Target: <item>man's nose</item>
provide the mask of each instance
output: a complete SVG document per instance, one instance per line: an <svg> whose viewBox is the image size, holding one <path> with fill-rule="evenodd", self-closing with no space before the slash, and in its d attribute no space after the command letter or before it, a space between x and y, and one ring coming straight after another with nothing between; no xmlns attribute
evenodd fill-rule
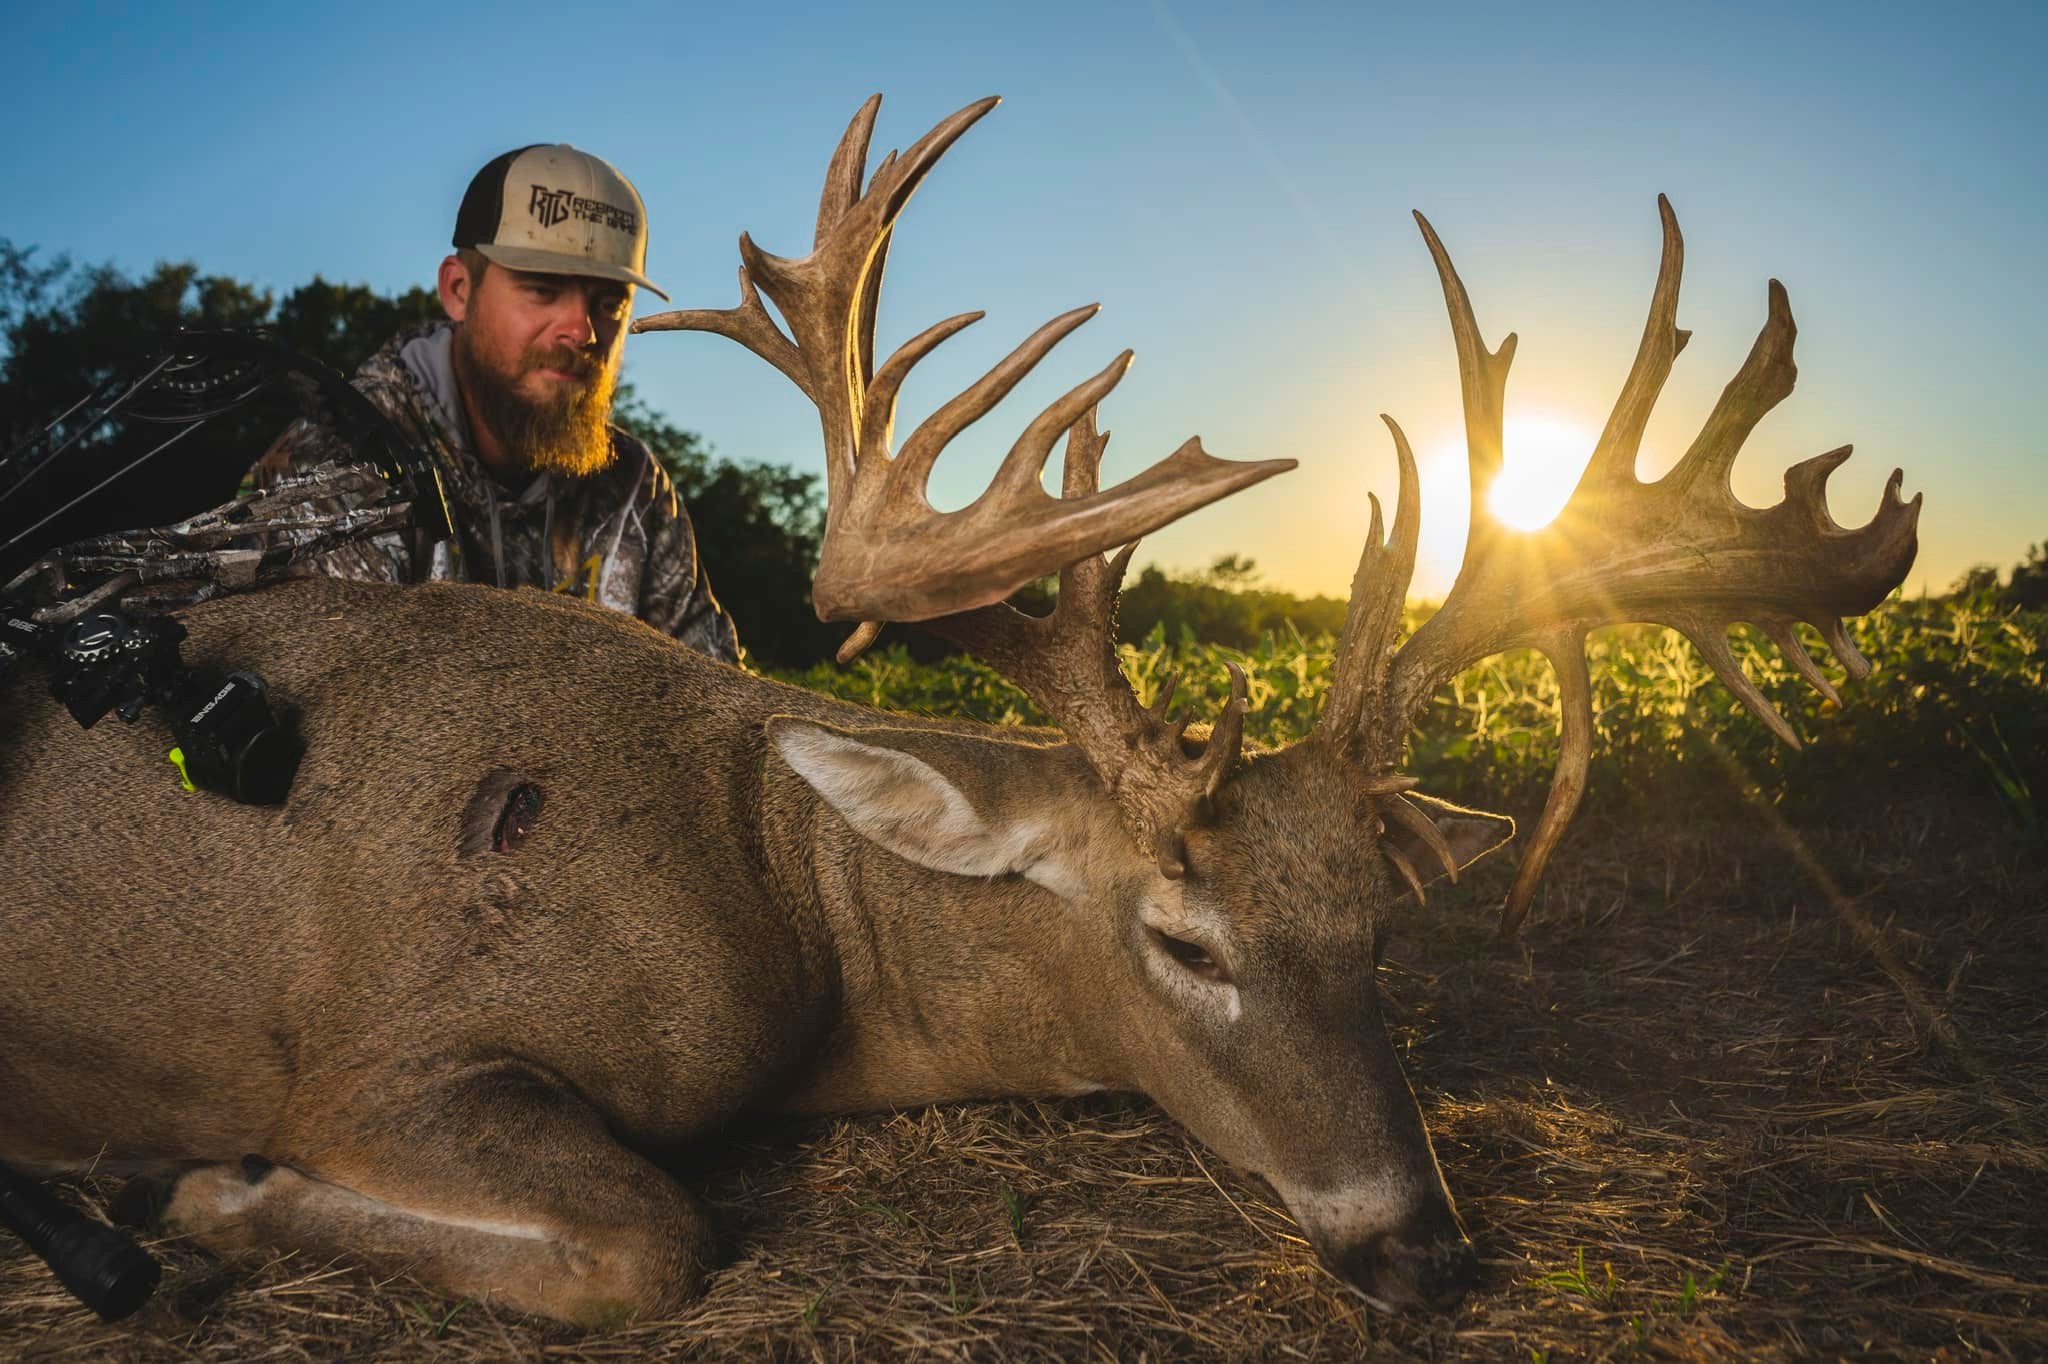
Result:
<svg viewBox="0 0 2048 1364"><path fill-rule="evenodd" d="M589 348L597 341L598 336L593 306L588 298L579 296L572 291L564 291L564 296L551 320L550 337L552 342L579 350Z"/></svg>

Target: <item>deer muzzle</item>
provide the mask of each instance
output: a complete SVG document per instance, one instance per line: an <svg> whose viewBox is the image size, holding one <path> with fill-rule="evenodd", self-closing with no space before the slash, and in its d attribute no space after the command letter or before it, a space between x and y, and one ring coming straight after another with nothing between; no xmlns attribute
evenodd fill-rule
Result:
<svg viewBox="0 0 2048 1364"><path fill-rule="evenodd" d="M1338 1275L1366 1295L1393 1306L1418 1306L1437 1311L1453 1309L1478 1283L1480 1270L1477 1254L1448 1204L1438 1203L1393 1230L1322 1254Z"/></svg>
<svg viewBox="0 0 2048 1364"><path fill-rule="evenodd" d="M1415 1306L1440 1311L1454 1307L1479 1281L1478 1257L1439 1181L1434 1189L1394 1191L1385 1187L1360 1187L1324 1193L1282 1190L1284 1199L1327 1267L1371 1300L1392 1307Z"/></svg>

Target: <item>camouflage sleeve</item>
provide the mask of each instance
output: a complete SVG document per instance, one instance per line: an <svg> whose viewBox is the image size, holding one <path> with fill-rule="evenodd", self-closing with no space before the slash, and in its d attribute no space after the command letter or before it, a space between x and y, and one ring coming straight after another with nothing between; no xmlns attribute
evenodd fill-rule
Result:
<svg viewBox="0 0 2048 1364"><path fill-rule="evenodd" d="M349 462L356 458L348 441L331 430L301 418L288 426L250 468L244 478L242 488L244 494L270 492L282 478L305 473L319 464L336 461Z"/></svg>
<svg viewBox="0 0 2048 1364"><path fill-rule="evenodd" d="M711 657L737 664L739 649L733 621L716 600L697 554L693 529L686 509L657 465L658 491L649 512L647 560L641 582L641 598L637 615L648 624Z"/></svg>
<svg viewBox="0 0 2048 1364"><path fill-rule="evenodd" d="M304 478L322 464L354 464L360 458L348 440L327 428L302 419L289 426L251 468L244 482L258 496L269 494L288 481ZM286 572L288 576L324 576L364 581L407 582L411 576L411 553L405 534L388 530L323 553L292 560ZM335 515L369 506L376 499L366 491L359 491L327 497L306 497L301 500L306 515Z"/></svg>

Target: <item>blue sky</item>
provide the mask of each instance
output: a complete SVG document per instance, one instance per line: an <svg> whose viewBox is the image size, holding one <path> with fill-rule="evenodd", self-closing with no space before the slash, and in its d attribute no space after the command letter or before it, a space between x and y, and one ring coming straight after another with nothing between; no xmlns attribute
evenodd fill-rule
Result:
<svg viewBox="0 0 2048 1364"><path fill-rule="evenodd" d="M50 6L11 12L0 236L137 271L173 258L283 289L318 274L392 290L432 279L468 176L494 153L533 141L566 140L606 156L636 181L650 209L650 271L684 307L732 304L739 231L786 255L807 250L822 168L844 124L868 93L884 92L878 153L984 93L1006 100L946 157L898 228L881 320L885 350L943 315L979 308L990 315L923 364L903 395L899 436L1057 311L1098 300L1105 310L940 461L934 502L964 505L1038 407L1130 345L1138 363L1103 407L1111 477L1127 477L1195 433L1225 457L1295 456L1302 468L1152 536L1138 557L1190 568L1226 551L1251 556L1276 587L1342 592L1365 528L1367 489L1391 497L1393 462L1378 412L1399 418L1425 461L1425 556L1416 589L1441 592L1464 525L1456 370L1438 285L1408 210L1427 212L1456 258L1489 341L1520 333L1508 412L1596 434L1636 348L1659 250L1655 194L1670 194L1688 241L1679 323L1695 333L1651 422L1641 472L1658 475L1687 444L1762 325L1767 277L1785 281L1799 325L1800 387L1752 436L1734 481L1752 504L1776 502L1784 466L1849 441L1858 452L1830 485L1837 519L1860 525L1893 465L1929 497L1913 586L1943 587L1972 562L2012 563L2048 532L2041 332L2048 11L2039 5L1569 6L1206 5L1139 0L1101 5L635 6ZM761 360L716 336L650 335L630 343L628 371L648 397L729 455L821 468L815 418L799 393Z"/></svg>

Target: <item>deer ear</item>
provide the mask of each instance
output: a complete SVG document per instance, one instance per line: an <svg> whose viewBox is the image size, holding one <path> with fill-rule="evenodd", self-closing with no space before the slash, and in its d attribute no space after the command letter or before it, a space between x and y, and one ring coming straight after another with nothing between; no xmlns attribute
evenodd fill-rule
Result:
<svg viewBox="0 0 2048 1364"><path fill-rule="evenodd" d="M1410 814L1389 810L1381 847L1401 856L1408 866L1402 873L1406 879L1412 872L1422 886L1449 872L1462 869L1507 841L1516 831L1512 818L1466 808L1414 792L1388 798L1405 804ZM1433 828L1437 837L1431 840L1423 831L1423 827Z"/></svg>
<svg viewBox="0 0 2048 1364"><path fill-rule="evenodd" d="M784 761L860 835L905 859L934 870L983 878L1018 873L1069 899L1078 895L1081 887L1077 841L1060 836L1056 810L1074 805L1062 768L1048 759L1054 750L942 731L883 729L852 731L790 716L773 716L765 723L767 738Z"/></svg>

